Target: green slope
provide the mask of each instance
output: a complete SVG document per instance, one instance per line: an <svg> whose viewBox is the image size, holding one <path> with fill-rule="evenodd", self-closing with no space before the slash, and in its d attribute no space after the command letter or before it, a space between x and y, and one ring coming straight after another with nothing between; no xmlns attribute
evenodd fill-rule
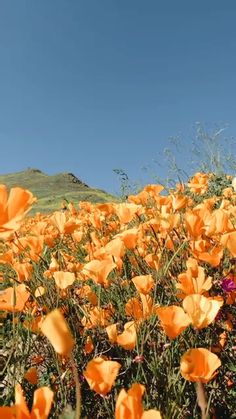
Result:
<svg viewBox="0 0 236 419"><path fill-rule="evenodd" d="M38 200L30 213L41 212L48 212L60 209L62 201L65 200L72 202L77 206L79 201L102 202L117 201L118 199L102 190L90 188L89 186L84 183L71 173L61 173L54 175L48 175L37 169L29 169L24 171L10 174L0 175L0 184L4 184L9 188L19 186L28 189L36 196Z"/></svg>

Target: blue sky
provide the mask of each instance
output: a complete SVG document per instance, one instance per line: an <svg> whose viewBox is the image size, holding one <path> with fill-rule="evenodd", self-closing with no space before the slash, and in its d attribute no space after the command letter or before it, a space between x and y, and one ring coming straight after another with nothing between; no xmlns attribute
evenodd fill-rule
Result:
<svg viewBox="0 0 236 419"><path fill-rule="evenodd" d="M235 136L236 129L236 0L192 0L166 1L152 0L0 0L0 127L1 162L0 174L24 170L28 167L36 167L50 174L66 171L72 172L88 184L114 192L118 190L118 180L112 169L123 168L131 179L149 181L149 175L141 170L143 166L152 166L157 175L163 175L165 169L153 164L153 160L161 160L160 153L167 145L169 136L180 135L183 140L180 162L185 168L189 158L186 150L191 141L195 122L200 121L208 126L228 124L227 136Z"/></svg>

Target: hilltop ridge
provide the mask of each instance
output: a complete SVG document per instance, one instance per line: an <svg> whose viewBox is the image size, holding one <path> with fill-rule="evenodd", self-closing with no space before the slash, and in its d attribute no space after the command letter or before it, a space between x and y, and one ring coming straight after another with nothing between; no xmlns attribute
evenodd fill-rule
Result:
<svg viewBox="0 0 236 419"><path fill-rule="evenodd" d="M34 206L32 212L50 212L60 208L61 202L65 200L69 202L73 202L77 207L79 201L102 202L115 201L117 198L99 189L90 187L71 172L64 172L53 175L49 175L37 168L27 168L27 169L19 172L0 175L0 184L4 184L9 188L19 186L29 190L37 197L38 201Z"/></svg>

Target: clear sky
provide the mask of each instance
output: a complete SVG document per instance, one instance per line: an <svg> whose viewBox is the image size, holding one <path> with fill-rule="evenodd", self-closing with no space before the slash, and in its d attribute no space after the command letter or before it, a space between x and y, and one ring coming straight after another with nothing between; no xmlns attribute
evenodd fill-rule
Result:
<svg viewBox="0 0 236 419"><path fill-rule="evenodd" d="M188 157L186 151L187 145L191 140L192 127L197 120L208 125L229 124L228 135L236 135L236 0L230 0L64 0L0 0L0 138L1 174L24 170L28 167L38 168L49 174L67 171L72 172L88 184L114 192L118 190L118 181L112 169L121 168L133 179L143 179L142 166L152 165L153 159L160 159L157 154L165 147L170 136L181 135L184 141L181 163L186 164ZM156 166L156 174L161 170Z"/></svg>

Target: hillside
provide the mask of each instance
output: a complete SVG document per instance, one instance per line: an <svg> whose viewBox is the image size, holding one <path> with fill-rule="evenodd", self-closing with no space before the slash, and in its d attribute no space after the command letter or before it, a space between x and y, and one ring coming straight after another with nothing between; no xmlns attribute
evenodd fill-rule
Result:
<svg viewBox="0 0 236 419"><path fill-rule="evenodd" d="M108 194L103 190L91 188L71 173L61 173L54 175L48 175L37 169L31 168L27 170L10 174L0 175L0 184L4 184L9 188L19 186L28 189L39 199L32 209L32 213L38 212L49 212L60 208L61 204L64 200L72 202L77 206L80 201L89 201L94 203L99 202L105 202L118 200L113 196Z"/></svg>

